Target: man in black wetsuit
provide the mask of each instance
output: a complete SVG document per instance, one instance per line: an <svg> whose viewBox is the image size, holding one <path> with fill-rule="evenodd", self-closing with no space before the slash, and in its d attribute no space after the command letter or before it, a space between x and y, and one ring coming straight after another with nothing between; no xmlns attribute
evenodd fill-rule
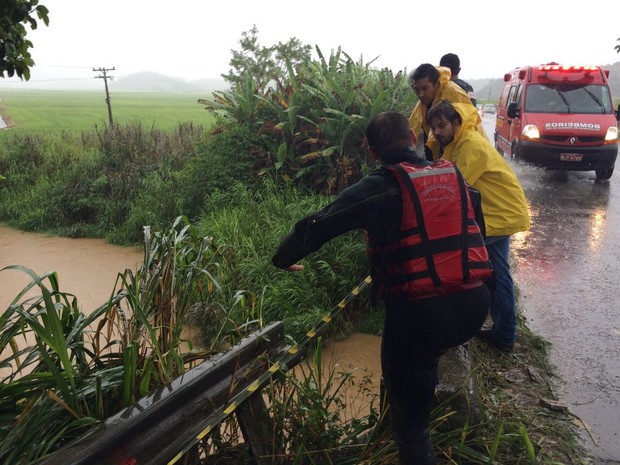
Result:
<svg viewBox="0 0 620 465"><path fill-rule="evenodd" d="M460 176L450 163L443 165L441 175L431 168L431 163L418 155L413 147L414 136L406 118L398 112L385 112L375 117L366 128L366 145L370 155L381 161L382 167L341 192L335 200L322 209L299 220L280 244L272 260L275 266L290 271L302 271L305 266L297 262L330 240L350 230L361 229L366 231L373 281L385 301L386 310L381 353L382 372L389 401L392 427L402 465L432 465L436 464L434 448L430 439L430 419L435 400L439 358L447 349L460 345L474 336L485 321L490 303L489 290L477 273L489 265L481 234L472 215L473 207L463 183L461 190L446 182ZM445 276L433 283L429 276L428 253L445 253L445 247L450 247L448 254L455 252L458 257L457 263L447 263L448 274L461 269L461 258L481 253L471 270L477 277L467 280ZM434 223L436 209L454 209L458 203L458 215L442 215L436 230L443 232L457 225L457 235L429 243L427 248L411 240L415 235L424 236ZM461 256L463 242L468 242L473 249ZM463 213L467 208L469 227L463 227ZM430 209L419 215L419 202ZM420 190L419 179L425 179L426 185ZM436 262L438 268L447 260L443 259ZM425 228L421 219L428 220ZM419 227L411 227L412 220ZM412 186L418 194L411 193Z"/></svg>

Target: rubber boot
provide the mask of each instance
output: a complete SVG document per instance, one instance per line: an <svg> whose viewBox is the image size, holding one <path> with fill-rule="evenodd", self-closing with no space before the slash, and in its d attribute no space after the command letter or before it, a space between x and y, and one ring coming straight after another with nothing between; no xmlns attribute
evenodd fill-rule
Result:
<svg viewBox="0 0 620 465"><path fill-rule="evenodd" d="M399 465L436 465L436 460L434 447L430 439L429 429L427 428L412 436L414 437L407 438L407 442L398 444L399 450Z"/></svg>

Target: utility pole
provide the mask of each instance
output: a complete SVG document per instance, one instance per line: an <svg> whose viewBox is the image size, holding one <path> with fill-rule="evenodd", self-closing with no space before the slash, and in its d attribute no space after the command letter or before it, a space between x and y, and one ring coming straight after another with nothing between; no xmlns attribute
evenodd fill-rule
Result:
<svg viewBox="0 0 620 465"><path fill-rule="evenodd" d="M112 112L109 92L107 80L109 79L112 80L113 78L112 76L108 76L107 73L109 71L114 71L115 67L111 68L93 68L93 72L98 72L103 73L95 78L101 78L104 80L106 95L106 103L108 108L109 120L110 126L114 125L113 124Z"/></svg>

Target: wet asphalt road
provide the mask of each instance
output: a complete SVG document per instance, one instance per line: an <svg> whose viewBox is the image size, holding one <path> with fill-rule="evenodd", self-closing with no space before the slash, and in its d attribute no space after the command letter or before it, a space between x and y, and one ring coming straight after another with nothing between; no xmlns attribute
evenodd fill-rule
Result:
<svg viewBox="0 0 620 465"><path fill-rule="evenodd" d="M512 249L516 261L513 274L521 293L521 307L530 330L551 342L550 359L559 378L553 381L555 393L590 429L590 433L583 429L584 442L593 455L595 464L620 464L620 299L618 295L620 284L620 159L616 171L609 182L596 182L594 172L573 172L560 174L510 162L523 187L531 209L532 227L530 231L513 236ZM492 139L494 119L484 118L485 129Z"/></svg>

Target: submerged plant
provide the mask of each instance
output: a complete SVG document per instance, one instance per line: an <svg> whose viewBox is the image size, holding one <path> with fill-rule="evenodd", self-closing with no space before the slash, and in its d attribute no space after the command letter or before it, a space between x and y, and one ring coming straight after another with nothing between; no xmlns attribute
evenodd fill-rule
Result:
<svg viewBox="0 0 620 465"><path fill-rule="evenodd" d="M366 374L347 372L336 364L325 364L322 359L322 346L320 338L316 345L310 349L309 359L283 375L273 380L265 390L265 395L270 406L271 424L271 434L270 443L274 453L274 463L284 461L288 463L302 464L309 463L346 463L353 457L360 456L366 447L366 443L378 421L379 415L377 401L378 396L371 388L371 378Z"/></svg>

